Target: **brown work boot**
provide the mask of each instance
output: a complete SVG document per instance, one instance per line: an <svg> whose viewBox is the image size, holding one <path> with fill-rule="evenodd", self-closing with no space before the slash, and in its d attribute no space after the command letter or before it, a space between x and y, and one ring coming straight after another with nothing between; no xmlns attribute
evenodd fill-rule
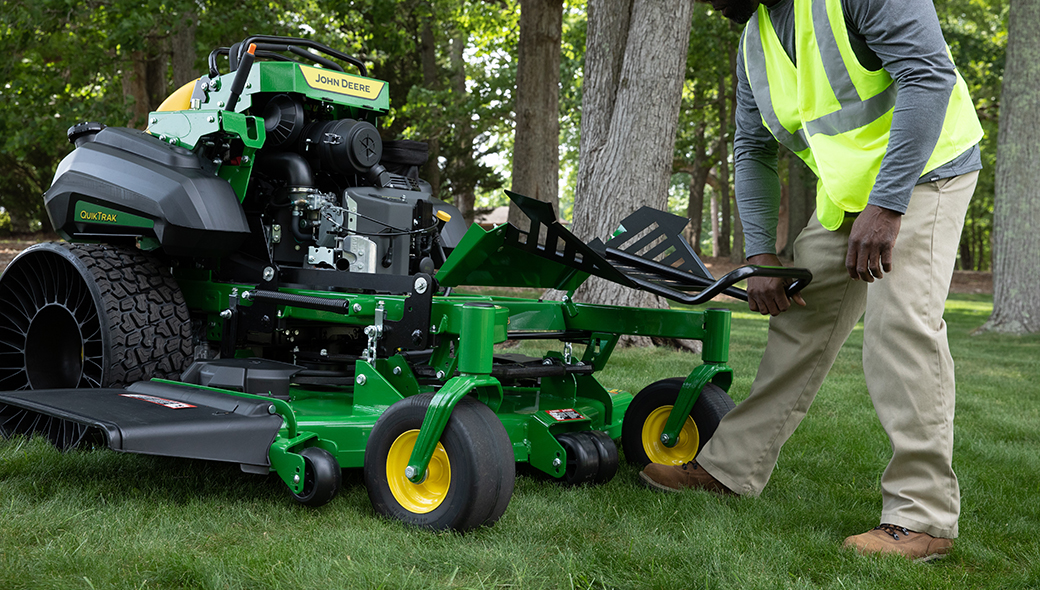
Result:
<svg viewBox="0 0 1040 590"><path fill-rule="evenodd" d="M851 536L845 539L843 546L853 548L861 554L898 554L910 559L920 562L924 562L943 557L952 547L953 539L934 537L926 533L915 532L890 524L882 524L872 530L862 534Z"/></svg>
<svg viewBox="0 0 1040 590"><path fill-rule="evenodd" d="M640 479L649 487L662 491L671 492L677 492L686 489L702 489L721 494L733 494L733 492L724 486L695 461L691 461L681 465L665 465L653 463L647 465L639 475Z"/></svg>

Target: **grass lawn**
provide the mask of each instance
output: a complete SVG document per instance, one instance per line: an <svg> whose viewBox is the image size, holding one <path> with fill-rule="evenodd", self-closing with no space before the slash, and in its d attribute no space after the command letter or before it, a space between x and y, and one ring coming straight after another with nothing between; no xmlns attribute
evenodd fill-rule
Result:
<svg viewBox="0 0 1040 590"><path fill-rule="evenodd" d="M955 464L963 495L960 539L950 557L931 564L912 564L900 558L864 558L839 548L843 537L873 528L880 512L879 477L889 457L889 445L866 394L860 363L862 331L853 334L805 421L786 446L770 484L759 498L721 498L701 491L667 496L637 486L636 469L625 465L608 485L567 490L522 469L510 506L497 526L465 534L420 532L374 516L358 471L345 471L346 490L327 507L312 510L295 504L277 478L245 475L234 466L123 454L102 450L59 454L41 440L0 442L0 589L203 588L870 588L1038 588L1040 580L1040 337L971 336L992 309L990 297L962 295L950 299L946 316L959 378ZM661 350L619 351L601 379L606 385L636 391L658 378L686 375L699 360L691 355ZM733 320L732 365L737 376L731 393L738 402L746 393L765 342L766 320L738 311Z"/></svg>

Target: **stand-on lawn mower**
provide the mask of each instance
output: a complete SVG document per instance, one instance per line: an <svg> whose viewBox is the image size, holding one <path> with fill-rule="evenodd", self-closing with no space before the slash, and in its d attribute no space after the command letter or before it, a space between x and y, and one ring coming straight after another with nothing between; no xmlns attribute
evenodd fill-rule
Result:
<svg viewBox="0 0 1040 590"><path fill-rule="evenodd" d="M727 363L730 314L727 310L639 309L452 293L460 285L554 288L572 293L590 274L693 305L722 293L743 296L733 284L752 275L789 277L795 291L812 278L804 270L743 267L716 282L680 235L687 220L646 208L633 213L610 241L581 242L557 222L548 204L509 194L532 221L526 232L509 225L467 230L457 209L435 198L416 170L427 159L424 143L382 141L375 123L389 108L387 83L369 78L361 61L309 40L260 36L211 52L209 73L177 91L149 118L147 132L83 122L68 131L75 150L62 161L45 199L51 222L66 242L37 244L20 253L0 279L0 435L43 435L63 450L87 441L123 451L238 463L248 473L277 473L298 501L314 507L330 502L341 486L341 468L360 467L375 511L423 527L462 530L493 523L504 513L513 491L516 461L570 484L604 483L618 468L618 437L630 462L684 462L692 458L733 403L726 393L732 377ZM636 396L603 387L596 378L623 333L702 340L704 361L685 377L658 381ZM551 341L554 349L537 358L496 352L494 344L523 339ZM217 60L227 56L231 72L220 74ZM585 348L572 356L572 342Z"/></svg>

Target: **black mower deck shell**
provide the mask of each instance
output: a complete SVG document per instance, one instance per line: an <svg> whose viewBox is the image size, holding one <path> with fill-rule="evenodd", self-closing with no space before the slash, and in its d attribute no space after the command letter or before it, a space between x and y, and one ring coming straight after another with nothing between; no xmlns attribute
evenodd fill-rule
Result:
<svg viewBox="0 0 1040 590"><path fill-rule="evenodd" d="M268 451L283 423L282 417L269 413L270 403L206 389L162 382L138 382L125 389L59 389L0 392L0 403L98 428L103 432L109 447L117 451L238 463L244 466L265 467L270 465Z"/></svg>

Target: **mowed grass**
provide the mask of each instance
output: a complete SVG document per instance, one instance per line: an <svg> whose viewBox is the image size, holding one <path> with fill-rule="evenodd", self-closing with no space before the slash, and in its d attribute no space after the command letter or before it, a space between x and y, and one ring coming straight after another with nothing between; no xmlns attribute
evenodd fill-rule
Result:
<svg viewBox="0 0 1040 590"><path fill-rule="evenodd" d="M568 490L521 468L511 505L497 525L465 534L421 532L375 516L357 470L345 472L346 490L324 509L307 509L292 501L277 478L245 475L234 466L97 451L58 453L39 440L0 442L0 589L203 588L390 588L1040 588L1040 338L969 334L989 316L990 298L954 295L945 314L959 376L955 465L962 487L961 535L951 556L931 564L914 564L898 558L865 558L840 548L843 538L876 526L880 508L879 477L889 457L889 444L877 421L864 385L860 360L863 332L854 332L805 421L784 449L770 485L759 498L722 498L703 492L660 495L637 485L637 469L624 465L610 484ZM620 350L601 378L606 385L636 391L658 378L686 375L699 360L692 355L660 350ZM736 375L732 393L738 401L746 394L764 344L767 322L734 306L732 362Z"/></svg>

